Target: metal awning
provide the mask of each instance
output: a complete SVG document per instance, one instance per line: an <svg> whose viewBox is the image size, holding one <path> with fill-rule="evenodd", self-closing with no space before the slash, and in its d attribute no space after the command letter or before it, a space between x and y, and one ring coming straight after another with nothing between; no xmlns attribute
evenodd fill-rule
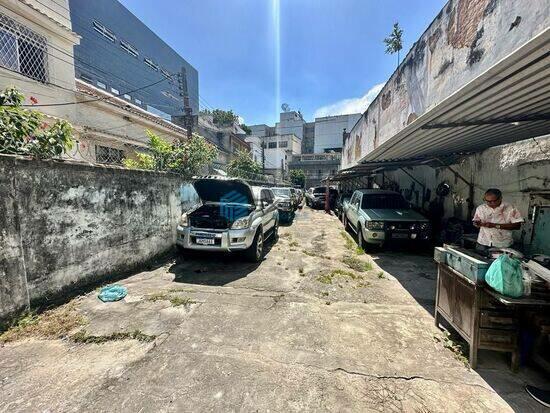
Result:
<svg viewBox="0 0 550 413"><path fill-rule="evenodd" d="M394 136L361 159L360 163L365 162L438 156L460 152L476 152L490 147L543 135L550 134L550 29L547 29L485 72L421 116Z"/></svg>

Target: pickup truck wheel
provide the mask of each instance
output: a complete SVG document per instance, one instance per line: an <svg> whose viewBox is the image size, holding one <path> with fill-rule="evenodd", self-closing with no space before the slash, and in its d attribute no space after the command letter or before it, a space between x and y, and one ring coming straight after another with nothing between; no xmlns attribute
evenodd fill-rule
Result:
<svg viewBox="0 0 550 413"><path fill-rule="evenodd" d="M365 243L363 238L362 229L360 225L358 225L357 230L357 243L360 248L364 250L365 250Z"/></svg>
<svg viewBox="0 0 550 413"><path fill-rule="evenodd" d="M348 225L349 227L348 222L345 214L344 212L342 219L343 224L345 232L346 231L348 230Z"/></svg>
<svg viewBox="0 0 550 413"><path fill-rule="evenodd" d="M258 228L252 244L245 252L246 259L252 262L257 263L261 261L263 257L263 253L264 249L263 250L264 243L263 231L262 227Z"/></svg>

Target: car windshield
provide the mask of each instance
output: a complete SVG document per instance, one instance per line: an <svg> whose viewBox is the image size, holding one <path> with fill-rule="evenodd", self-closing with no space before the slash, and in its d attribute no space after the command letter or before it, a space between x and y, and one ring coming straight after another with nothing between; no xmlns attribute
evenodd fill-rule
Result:
<svg viewBox="0 0 550 413"><path fill-rule="evenodd" d="M320 193L324 193L326 192L326 188L324 187L317 187L319 188L314 188L313 193L317 193L316 194Z"/></svg>
<svg viewBox="0 0 550 413"><path fill-rule="evenodd" d="M273 193L278 196L290 197L291 195L290 189L286 188L272 188Z"/></svg>
<svg viewBox="0 0 550 413"><path fill-rule="evenodd" d="M409 209L410 206L401 195L397 194L378 194L368 195L363 195L361 209Z"/></svg>

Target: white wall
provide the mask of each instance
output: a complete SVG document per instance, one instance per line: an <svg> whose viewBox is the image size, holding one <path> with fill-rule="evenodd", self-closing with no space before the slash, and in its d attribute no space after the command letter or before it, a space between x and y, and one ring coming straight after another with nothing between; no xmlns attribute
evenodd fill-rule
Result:
<svg viewBox="0 0 550 413"><path fill-rule="evenodd" d="M300 140L303 138L303 130L305 122L301 116L296 112L284 112L280 114L280 122L276 122L276 135L282 135L293 134L297 136Z"/></svg>
<svg viewBox="0 0 550 413"><path fill-rule="evenodd" d="M314 153L322 153L325 149L334 148L342 148L343 144L343 130L345 129L349 132L361 116L361 114L351 114L345 115L324 117L315 119L315 128Z"/></svg>

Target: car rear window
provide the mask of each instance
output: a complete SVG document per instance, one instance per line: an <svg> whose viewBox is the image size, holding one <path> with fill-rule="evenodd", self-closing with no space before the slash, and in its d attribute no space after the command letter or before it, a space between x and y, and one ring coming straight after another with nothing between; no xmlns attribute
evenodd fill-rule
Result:
<svg viewBox="0 0 550 413"><path fill-rule="evenodd" d="M361 209L409 209L411 206L407 203L401 195L393 194L379 194L367 195L363 195Z"/></svg>

